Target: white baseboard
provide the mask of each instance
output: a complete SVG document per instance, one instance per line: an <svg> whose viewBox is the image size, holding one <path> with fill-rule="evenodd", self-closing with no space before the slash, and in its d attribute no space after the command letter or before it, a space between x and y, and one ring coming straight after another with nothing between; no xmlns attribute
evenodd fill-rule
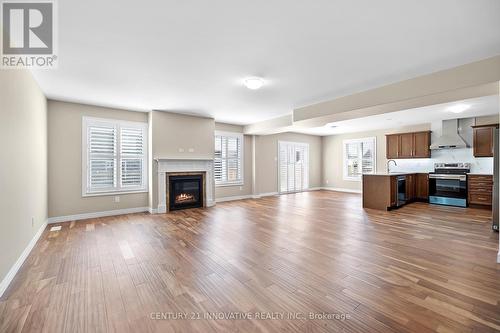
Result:
<svg viewBox="0 0 500 333"><path fill-rule="evenodd" d="M5 277L0 283L0 298L8 287L19 270L35 245L45 229L47 225L47 221L45 221L31 240L18 259L11 268Z"/></svg>
<svg viewBox="0 0 500 333"><path fill-rule="evenodd" d="M320 189L331 191L341 192L352 193L361 194L362 192L361 190L349 189L344 188L328 187L323 187Z"/></svg>
<svg viewBox="0 0 500 333"><path fill-rule="evenodd" d="M324 188L320 187L313 187L306 190L307 191L314 191L321 190Z"/></svg>
<svg viewBox="0 0 500 333"><path fill-rule="evenodd" d="M500 249L497 255L497 263L500 263ZM0 295L1 297L1 293Z"/></svg>
<svg viewBox="0 0 500 333"><path fill-rule="evenodd" d="M216 201L216 203L222 202L233 201L239 200L250 199L254 197L253 195L243 195L239 196L233 196L217 198L215 201Z"/></svg>
<svg viewBox="0 0 500 333"><path fill-rule="evenodd" d="M265 193L249 195L237 196L225 197L216 199L216 202L221 202L239 200L249 199L251 198L256 199L264 197L271 196L279 195L279 192L269 192ZM324 188L320 187L315 187L304 190L305 191L314 191L321 190Z"/></svg>
<svg viewBox="0 0 500 333"><path fill-rule="evenodd" d="M144 212L150 212L150 207L138 207L136 208L132 208L115 210L87 213L72 215L55 217L51 217L47 220L49 224L80 220L86 219L103 217L128 214Z"/></svg>
<svg viewBox="0 0 500 333"><path fill-rule="evenodd" d="M157 214L157 209L155 209L151 207L149 207L148 210L150 214Z"/></svg>
<svg viewBox="0 0 500 333"><path fill-rule="evenodd" d="M257 198L258 198L270 196L274 196L280 194L277 192L269 192L265 193L261 193L256 195L253 196Z"/></svg>

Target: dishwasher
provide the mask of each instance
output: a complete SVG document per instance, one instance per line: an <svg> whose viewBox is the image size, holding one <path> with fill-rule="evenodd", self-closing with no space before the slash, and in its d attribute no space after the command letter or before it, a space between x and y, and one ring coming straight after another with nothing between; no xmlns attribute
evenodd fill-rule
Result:
<svg viewBox="0 0 500 333"><path fill-rule="evenodd" d="M405 204L406 202L406 176L398 176L397 179L397 201L396 206L399 207Z"/></svg>

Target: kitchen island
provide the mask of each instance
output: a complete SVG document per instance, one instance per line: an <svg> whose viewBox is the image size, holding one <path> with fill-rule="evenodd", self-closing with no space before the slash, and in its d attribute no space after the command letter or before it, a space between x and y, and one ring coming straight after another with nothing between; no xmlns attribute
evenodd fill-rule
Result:
<svg viewBox="0 0 500 333"><path fill-rule="evenodd" d="M428 173L400 172L380 172L372 174L364 174L362 183L363 189L363 208L368 208L380 210L388 210L396 208L408 203L416 201L428 201Z"/></svg>

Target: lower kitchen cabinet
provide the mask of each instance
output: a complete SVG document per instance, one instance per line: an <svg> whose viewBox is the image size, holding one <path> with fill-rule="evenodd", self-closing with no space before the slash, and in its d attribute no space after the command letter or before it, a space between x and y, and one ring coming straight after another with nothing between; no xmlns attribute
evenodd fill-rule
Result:
<svg viewBox="0 0 500 333"><path fill-rule="evenodd" d="M414 201L416 192L415 189L415 181L416 175L414 174L410 174L406 175L406 200L409 202Z"/></svg>
<svg viewBox="0 0 500 333"><path fill-rule="evenodd" d="M419 200L423 200L428 201L429 197L429 175L426 173L417 173L416 176L415 186L416 194L416 198Z"/></svg>
<svg viewBox="0 0 500 333"><path fill-rule="evenodd" d="M405 174L387 174L363 175L363 207L373 209L386 210L398 207L401 203L398 204L398 192L402 193L405 197L403 202L410 203L416 201L428 201L428 174L424 173L409 173ZM398 190L398 177L404 177L405 181L405 188L402 192Z"/></svg>
<svg viewBox="0 0 500 333"><path fill-rule="evenodd" d="M492 206L493 186L493 175L485 175L469 174L467 178L468 186L468 204L472 205Z"/></svg>

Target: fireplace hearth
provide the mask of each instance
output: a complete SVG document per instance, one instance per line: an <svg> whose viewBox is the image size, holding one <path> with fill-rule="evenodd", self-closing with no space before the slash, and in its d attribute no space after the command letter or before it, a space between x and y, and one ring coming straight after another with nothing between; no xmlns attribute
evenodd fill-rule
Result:
<svg viewBox="0 0 500 333"><path fill-rule="evenodd" d="M204 173L186 173L184 174L167 174L167 187L168 191L167 195L168 199L168 210L171 211L190 208L204 207Z"/></svg>

